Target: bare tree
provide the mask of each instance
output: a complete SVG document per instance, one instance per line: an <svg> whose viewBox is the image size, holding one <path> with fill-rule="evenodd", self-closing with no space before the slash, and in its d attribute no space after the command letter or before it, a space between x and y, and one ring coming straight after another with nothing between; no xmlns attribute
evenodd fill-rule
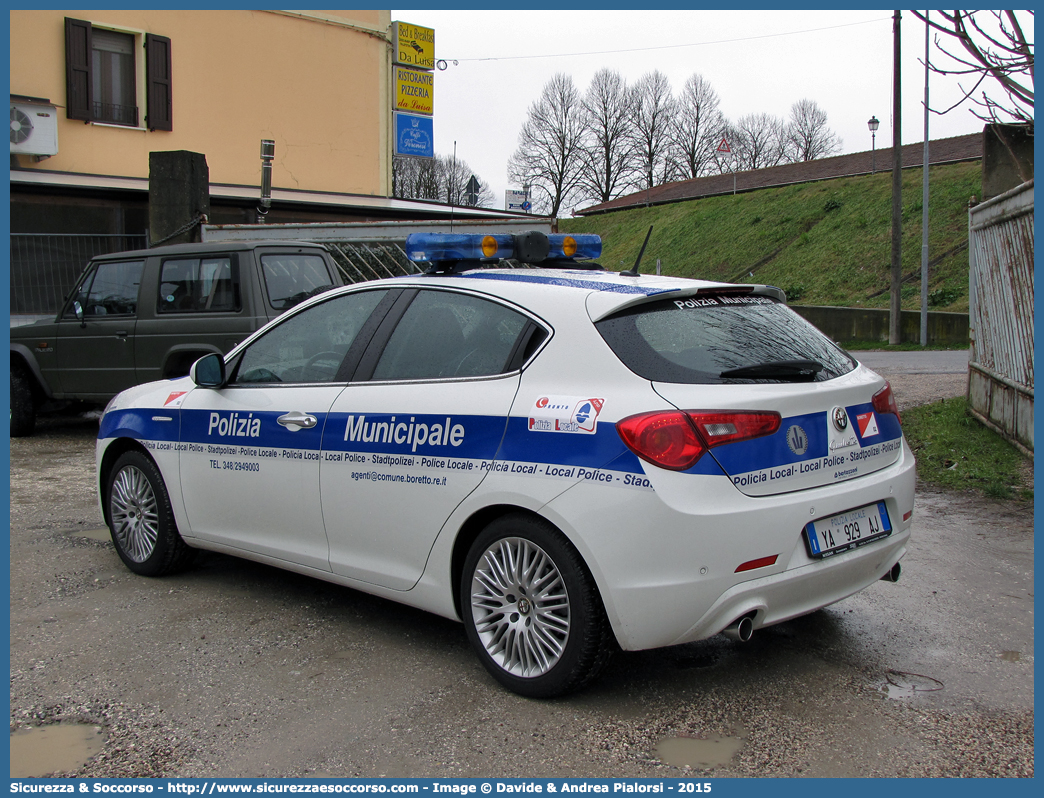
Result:
<svg viewBox="0 0 1044 798"><path fill-rule="evenodd" d="M583 99L585 115L585 129L583 153L583 167L580 184L585 194L600 202L607 202L620 194L633 180L636 168L633 135L634 93L617 71L604 68L596 73Z"/></svg>
<svg viewBox="0 0 1044 798"><path fill-rule="evenodd" d="M673 163L670 155L672 131L675 113L671 87L667 77L657 69L641 77L635 87L634 139L640 178L637 188L644 189L667 182L673 177Z"/></svg>
<svg viewBox="0 0 1044 798"><path fill-rule="evenodd" d="M420 158L404 156L393 156L393 196L405 199L420 199L437 201L441 200L441 166L437 158Z"/></svg>
<svg viewBox="0 0 1044 798"><path fill-rule="evenodd" d="M827 114L811 99L802 99L792 105L787 130L787 142L789 147L788 160L799 161L808 161L829 156L841 151L842 140L827 126Z"/></svg>
<svg viewBox="0 0 1044 798"><path fill-rule="evenodd" d="M570 76L558 73L544 87L540 98L529 108L528 117L519 135L518 146L508 163L508 178L519 184L531 186L541 192L535 199L538 209L556 217L560 210L577 192L583 165L583 151L584 115L580 96Z"/></svg>
<svg viewBox="0 0 1044 798"><path fill-rule="evenodd" d="M940 114L951 110L968 98L978 107L971 112L984 121L994 123L1011 120L999 118L1004 115L1019 122L1034 123L1034 44L1027 39L1023 24L1027 21L1032 36L1034 11L937 11L934 18L913 10L914 15L957 44L964 52L946 47L938 34L935 39L936 47L953 62L953 67L929 62L929 68L936 73L946 75L966 75L978 79L970 89L961 88L964 94L960 102ZM998 82L1006 98L1002 101L990 96L985 89L977 96L978 89L988 77Z"/></svg>
<svg viewBox="0 0 1044 798"><path fill-rule="evenodd" d="M495 203L495 198L492 191L484 181L474 174L466 162L458 158L440 156L441 176L441 184L442 188L440 196L446 203L458 206L493 207ZM479 188L474 203L470 200L467 189L472 177L476 179Z"/></svg>
<svg viewBox="0 0 1044 798"><path fill-rule="evenodd" d="M716 163L716 150L723 134L725 121L719 109L719 97L709 83L701 74L695 73L688 78L676 103L676 114L673 135L673 148L678 176L684 179L697 178L713 170Z"/></svg>
<svg viewBox="0 0 1044 798"><path fill-rule="evenodd" d="M472 171L465 161L448 156L437 155L431 159L400 156L393 157L393 196L398 198L429 200L460 205L469 205L466 187L472 176ZM475 205L481 207L493 207L496 200L489 186L480 178L475 176L480 186Z"/></svg>
<svg viewBox="0 0 1044 798"><path fill-rule="evenodd" d="M786 154L787 145L786 124L782 118L765 113L744 115L735 124L736 143L730 142L740 170L754 170L778 165L787 161Z"/></svg>

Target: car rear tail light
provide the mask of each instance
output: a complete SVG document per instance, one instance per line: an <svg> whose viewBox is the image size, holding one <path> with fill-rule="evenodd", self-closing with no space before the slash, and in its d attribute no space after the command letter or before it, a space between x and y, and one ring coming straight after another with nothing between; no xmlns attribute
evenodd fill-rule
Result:
<svg viewBox="0 0 1044 798"><path fill-rule="evenodd" d="M742 440L747 440L772 434L779 429L781 422L780 414L772 412L727 412L689 411L689 415L709 448Z"/></svg>
<svg viewBox="0 0 1044 798"><path fill-rule="evenodd" d="M640 414L623 419L616 426L622 440L637 455L650 463L669 470L684 471L695 465L705 451L716 446L769 435L777 431L781 422L779 414L773 412L693 411L656 412Z"/></svg>
<svg viewBox="0 0 1044 798"><path fill-rule="evenodd" d="M646 413L626 418L617 423L617 430L625 444L640 457L665 469L683 471L695 464L706 449L687 416L678 411Z"/></svg>
<svg viewBox="0 0 1044 798"><path fill-rule="evenodd" d="M872 396L872 406L878 413L885 414L895 414L901 426L901 417L889 382L886 381L885 387Z"/></svg>

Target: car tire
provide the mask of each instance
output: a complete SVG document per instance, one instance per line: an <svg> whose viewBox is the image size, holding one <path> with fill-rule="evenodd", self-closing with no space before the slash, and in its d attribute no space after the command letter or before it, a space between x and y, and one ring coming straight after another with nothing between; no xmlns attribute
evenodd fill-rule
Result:
<svg viewBox="0 0 1044 798"><path fill-rule="evenodd" d="M147 576L160 576L181 570L189 565L196 552L185 543L179 534L163 479L154 462L142 452L132 450L121 454L113 466L106 485L106 514L113 543L124 564L133 572Z"/></svg>
<svg viewBox="0 0 1044 798"><path fill-rule="evenodd" d="M10 420L10 437L23 437L32 435L35 429L36 412L31 385L29 379L21 368L11 368Z"/></svg>
<svg viewBox="0 0 1044 798"><path fill-rule="evenodd" d="M491 522L477 537L466 558L460 586L461 610L468 638L486 669L497 681L514 692L528 697L549 698L578 690L593 680L607 663L615 647L600 595L579 553L558 530L544 520L514 513Z"/></svg>

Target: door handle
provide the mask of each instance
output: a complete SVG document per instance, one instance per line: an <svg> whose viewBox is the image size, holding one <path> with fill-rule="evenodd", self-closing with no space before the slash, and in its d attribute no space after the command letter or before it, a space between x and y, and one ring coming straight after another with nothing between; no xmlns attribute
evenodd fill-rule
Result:
<svg viewBox="0 0 1044 798"><path fill-rule="evenodd" d="M116 337L122 339L126 339L128 336L128 331L124 330L119 330L115 332Z"/></svg>
<svg viewBox="0 0 1044 798"><path fill-rule="evenodd" d="M310 429L316 426L317 422L316 417L299 411L292 411L277 418L277 422L281 425L293 431L301 429Z"/></svg>

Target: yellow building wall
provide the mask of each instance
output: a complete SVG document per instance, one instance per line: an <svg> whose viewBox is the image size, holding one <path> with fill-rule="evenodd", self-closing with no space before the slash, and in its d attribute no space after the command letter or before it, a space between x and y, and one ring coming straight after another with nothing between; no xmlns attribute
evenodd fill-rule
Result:
<svg viewBox="0 0 1044 798"><path fill-rule="evenodd" d="M29 156L19 156L20 166L55 171L148 178L150 151L188 150L205 154L212 183L260 185L260 139L276 141L272 186L278 188L372 195L390 194L390 129L391 117L389 11L331 11L171 10L43 11L11 10L10 93L45 98L58 106L58 155L37 163ZM173 131L152 131L66 119L65 16L137 34L151 33L171 38ZM143 51L137 74L139 119L145 120Z"/></svg>

